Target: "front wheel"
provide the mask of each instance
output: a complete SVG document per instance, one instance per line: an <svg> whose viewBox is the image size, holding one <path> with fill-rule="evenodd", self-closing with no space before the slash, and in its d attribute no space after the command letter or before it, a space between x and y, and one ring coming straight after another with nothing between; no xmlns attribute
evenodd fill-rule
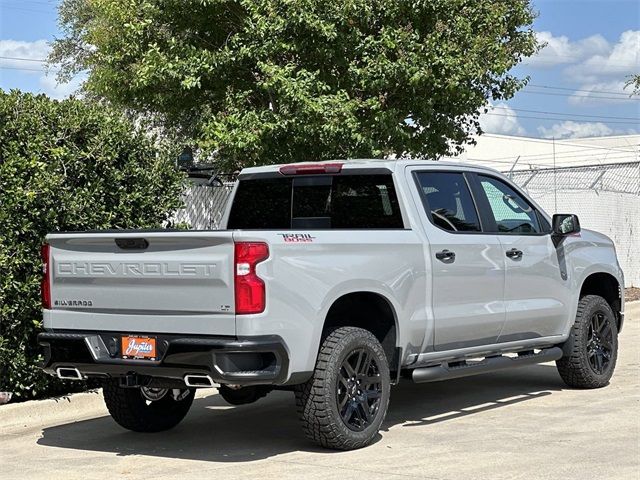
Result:
<svg viewBox="0 0 640 480"><path fill-rule="evenodd" d="M116 379L105 381L103 388L103 394L106 405L112 417L118 424L127 429L138 432L159 432L173 428L186 416L194 400L195 390L191 389L167 389L143 387L139 388L122 388Z"/></svg>
<svg viewBox="0 0 640 480"><path fill-rule="evenodd" d="M377 434L386 415L390 392L390 375L386 356L376 337L369 331L353 327L343 327L335 330L324 340L319 353L313 376L309 381L296 387L296 403L306 436L323 447L344 450L351 450L369 445Z"/></svg>
<svg viewBox="0 0 640 480"><path fill-rule="evenodd" d="M564 356L556 362L558 370L562 378L567 385L572 387L589 389L602 387L607 385L614 372L617 358L618 342L618 330L615 316L610 306L602 297L594 295L587 295L580 299L578 306L576 318L568 339L563 346Z"/></svg>

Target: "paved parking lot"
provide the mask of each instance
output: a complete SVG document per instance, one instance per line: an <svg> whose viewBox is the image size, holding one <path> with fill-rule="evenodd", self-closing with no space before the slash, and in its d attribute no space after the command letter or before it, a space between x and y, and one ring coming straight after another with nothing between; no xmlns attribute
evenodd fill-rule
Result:
<svg viewBox="0 0 640 480"><path fill-rule="evenodd" d="M627 306L628 318L620 340L621 350L617 371L609 387L591 391L566 390L552 363L448 382L417 385L406 383L393 388L390 410L383 431L374 446L354 452L329 452L318 449L306 441L297 422L292 393L276 392L256 404L231 408L215 393L197 399L187 419L172 431L161 434L136 434L120 429L107 415L99 394L91 393L74 396L70 400L35 402L0 407L0 470L2 478L175 478L345 479L354 478L499 479L640 479L640 302Z"/></svg>

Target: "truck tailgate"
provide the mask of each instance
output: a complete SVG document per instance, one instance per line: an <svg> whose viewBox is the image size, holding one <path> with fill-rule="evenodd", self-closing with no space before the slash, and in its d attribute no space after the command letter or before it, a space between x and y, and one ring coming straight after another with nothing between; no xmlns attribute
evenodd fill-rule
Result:
<svg viewBox="0 0 640 480"><path fill-rule="evenodd" d="M50 248L51 309L44 312L45 328L95 330L139 333L185 333L215 335L235 335L234 295L233 276L234 244L231 232L153 231L115 233L113 232L53 234L47 237Z"/></svg>

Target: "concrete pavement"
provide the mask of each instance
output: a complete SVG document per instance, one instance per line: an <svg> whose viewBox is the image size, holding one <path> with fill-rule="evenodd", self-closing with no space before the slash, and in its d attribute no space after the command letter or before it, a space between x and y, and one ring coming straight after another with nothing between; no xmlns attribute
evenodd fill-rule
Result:
<svg viewBox="0 0 640 480"><path fill-rule="evenodd" d="M276 391L256 404L231 408L213 391L202 391L186 419L174 430L160 434L137 434L123 430L109 418L99 393L74 394L69 400L30 402L0 407L0 476L13 479L50 478L78 479L95 478L203 478L318 479L385 478L464 479L640 479L640 303L627 305L627 320L620 338L620 354L614 379L606 389L586 391L566 389L552 363L499 373L438 383L417 385L408 382L392 389L390 410L378 441L370 447L355 452L330 452L316 448L304 438L296 418L292 393Z"/></svg>

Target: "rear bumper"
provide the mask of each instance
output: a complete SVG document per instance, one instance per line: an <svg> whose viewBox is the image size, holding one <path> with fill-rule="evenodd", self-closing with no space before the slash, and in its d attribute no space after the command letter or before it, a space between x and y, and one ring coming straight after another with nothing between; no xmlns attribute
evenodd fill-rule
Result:
<svg viewBox="0 0 640 480"><path fill-rule="evenodd" d="M208 375L217 383L244 385L266 384L277 385L285 384L289 376L289 353L284 341L277 335L238 338L232 337L196 336L186 336L163 334L152 334L157 340L157 360L134 360L121 358L120 345L121 334L117 332L56 331L41 333L37 340L44 350L43 370L55 376L57 368L76 368L86 377L124 377L134 375L142 377L161 378L182 381L185 375Z"/></svg>

